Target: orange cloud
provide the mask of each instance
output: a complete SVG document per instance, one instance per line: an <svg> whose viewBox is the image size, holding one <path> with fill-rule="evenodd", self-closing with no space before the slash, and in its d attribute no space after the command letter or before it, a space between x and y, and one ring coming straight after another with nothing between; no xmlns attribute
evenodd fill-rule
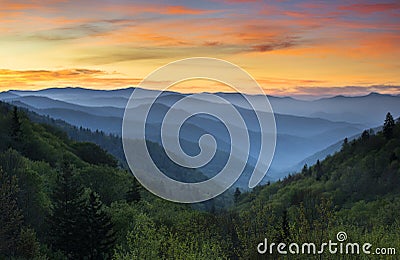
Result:
<svg viewBox="0 0 400 260"><path fill-rule="evenodd" d="M37 11L53 12L57 10L57 4L68 1L69 0L43 0L39 2L35 0L16 1L10 0L2 0L0 8L0 11L19 11L30 12L34 10Z"/></svg>
<svg viewBox="0 0 400 260"><path fill-rule="evenodd" d="M52 71L48 70L34 70L18 71L14 70L0 69L0 91L3 91L13 89L40 89L48 87L57 87L80 86L84 83L84 87L91 88L99 88L103 89L120 88L124 86L128 87L139 83L142 79L132 78L114 77L108 73L99 70L79 69L72 69L56 70Z"/></svg>
<svg viewBox="0 0 400 260"><path fill-rule="evenodd" d="M4 91L14 89L40 89L54 87L66 87L75 86L97 89L112 89L128 87L138 85L142 79L140 78L123 78L100 70L80 69L68 69L51 71L49 70L28 70L24 71L8 70L2 69L0 72L0 91ZM341 94L350 95L361 95L375 92L393 94L400 94L400 85L380 85L346 86L331 87L321 85L333 83L324 80L306 79L270 78L256 79L267 95L284 96L314 97L325 96L332 96ZM168 90L187 93L206 92L233 92L233 89L221 83L207 80L192 80L179 83ZM155 86L164 82L154 82Z"/></svg>
<svg viewBox="0 0 400 260"><path fill-rule="evenodd" d="M377 32L368 34L357 32L344 32L339 39L339 37L328 39L325 41L321 41L313 45L305 46L297 46L297 48L291 49L279 49L280 53L290 55L304 55L321 56L325 57L330 56L343 57L348 61L349 58L354 59L370 60L375 59L385 59L386 62L397 57L400 53L398 46L400 45L400 36L390 33Z"/></svg>
<svg viewBox="0 0 400 260"><path fill-rule="evenodd" d="M340 10L350 11L359 13L364 14L369 14L377 12L391 11L393 10L400 9L400 3L396 2L398 3L384 3L364 4L355 4L344 6L340 6L339 9Z"/></svg>
<svg viewBox="0 0 400 260"><path fill-rule="evenodd" d="M20 3L9 2L5 2L7 3L2 3L1 7L0 5L0 10L3 11L14 11L27 10L32 9L38 7L34 4Z"/></svg>
<svg viewBox="0 0 400 260"><path fill-rule="evenodd" d="M371 85L369 86L352 86L330 87L320 87L316 86L312 87L297 87L292 90L292 95L321 97L322 96L330 96L343 95L354 96L365 95L370 93L375 92L383 94L400 94L400 86L394 85Z"/></svg>
<svg viewBox="0 0 400 260"><path fill-rule="evenodd" d="M277 41L273 42L264 44L256 45L252 46L251 49L252 50L259 52L266 52L273 51L279 49L284 49L292 47L296 45L296 43L294 40L290 39L285 39L287 40Z"/></svg>
<svg viewBox="0 0 400 260"><path fill-rule="evenodd" d="M105 12L109 12L123 14L131 14L129 15L144 13L152 13L170 15L181 15L185 14L190 15L199 15L203 14L214 13L218 10L210 10L194 8L190 8L182 5L173 5L151 4L126 4L122 5L118 4L110 4L99 7Z"/></svg>
<svg viewBox="0 0 400 260"><path fill-rule="evenodd" d="M273 86L273 85L277 86L281 86L306 85L320 85L328 82L323 80L307 79L300 79L280 78L268 78L266 79L258 79L257 82L262 85L267 86Z"/></svg>
<svg viewBox="0 0 400 260"><path fill-rule="evenodd" d="M2 0L0 8L0 56L4 69L0 74L0 87L4 89L16 86L36 88L86 84L82 87L125 87L154 69L172 60L194 56L210 56L225 59L249 68L249 72L262 79L270 75L272 79L264 81L264 87L275 88L291 93L300 85L349 85L361 82L372 84L396 84L400 82L399 64L400 26L398 19L400 15L399 2L385 3L378 2L365 4L360 3L350 4L346 1L300 1L289 5L280 1L255 2L248 4L234 4L253 0L217 0L199 5L189 1L178 5L158 4L135 1L67 1L63 2L48 0L41 1L33 0L17 1ZM72 69L62 70L58 68L94 67L102 70L85 72ZM109 74L104 71L122 71L125 76ZM293 78L305 78L305 80L293 80ZM45 67L46 71L34 70Z"/></svg>
<svg viewBox="0 0 400 260"><path fill-rule="evenodd" d="M201 14L210 13L210 10L206 10L198 9L188 8L184 6L169 6L166 8L166 12L162 12L164 13L171 14L171 15L180 14L190 14L194 15Z"/></svg>
<svg viewBox="0 0 400 260"><path fill-rule="evenodd" d="M256 2L260 2L260 0L222 0L222 2L227 3L247 3Z"/></svg>
<svg viewBox="0 0 400 260"><path fill-rule="evenodd" d="M203 45L206 46L218 46L222 44L221 42L217 41L205 41Z"/></svg>

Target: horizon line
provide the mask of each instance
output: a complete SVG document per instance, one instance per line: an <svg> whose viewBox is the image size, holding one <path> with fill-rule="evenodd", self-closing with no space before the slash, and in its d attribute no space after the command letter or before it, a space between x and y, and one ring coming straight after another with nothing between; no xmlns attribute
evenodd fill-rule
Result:
<svg viewBox="0 0 400 260"><path fill-rule="evenodd" d="M49 90L76 89L86 90L93 91L104 91L108 92L115 91L120 91L132 89L143 89L149 91L153 91L168 92L186 95L189 95L197 93L222 94L240 94L250 96L260 96L260 94L243 93L235 92L226 92L220 91L212 92L208 91L194 92L183 92L168 90L147 89L133 86L119 88L103 89L86 87L76 86L68 86L66 87L52 87L36 89L11 89L3 91L0 91L0 93L15 92L36 92ZM377 91L370 91L366 93L354 94L323 94L319 95L305 94L292 94L286 95L272 94L264 94L268 97L283 98L289 98L302 101L312 101L329 98L338 98L336 97L351 98L364 97L376 94L376 95L397 97L400 96L399 94L387 93L381 93ZM356 87L354 86L343 86L343 88L350 87ZM398 87L394 85L390 86Z"/></svg>

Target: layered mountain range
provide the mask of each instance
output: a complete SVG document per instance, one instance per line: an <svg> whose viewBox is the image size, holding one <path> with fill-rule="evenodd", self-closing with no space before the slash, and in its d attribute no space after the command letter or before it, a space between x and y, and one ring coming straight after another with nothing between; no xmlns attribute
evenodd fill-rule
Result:
<svg viewBox="0 0 400 260"><path fill-rule="evenodd" d="M279 97L267 96L274 112L277 130L277 140L275 154L269 171L265 181L282 178L292 171L296 171L305 163L311 164L338 150L345 137L351 138L355 137L365 129L373 128L381 124L387 112L391 112L397 118L400 114L400 96L395 96L372 93L366 96L349 97L339 96L314 100L300 100L289 97ZM107 91L103 90L92 90L80 88L56 88L37 91L9 91L0 93L0 100L25 108L40 114L63 120L75 126L121 135L122 123L125 108L134 88ZM182 127L179 138L184 151L192 156L200 152L198 142L200 137L205 134L211 134L215 139L218 147L215 158L206 166L199 169L210 178L223 167L229 155L230 149L240 149L244 140L231 140L224 123L214 117L206 115L197 115L189 118ZM244 177L239 180L238 186L247 186L246 180L254 168L258 158L260 146L259 133L261 129L248 102L265 102L265 96L242 95L237 93L216 93L221 97L232 103L244 119L250 136L250 153L247 157L243 155L247 164ZM146 123L146 140L162 144L160 132L162 120L167 111L171 110L174 115L185 116L189 112L173 107L176 102L188 95L172 92L162 92L152 108ZM200 111L206 106L222 112L227 109L225 104L198 99L191 103L191 107ZM136 101L132 109L139 115L150 101L145 94ZM154 94L153 90L140 90L144 93ZM139 116L136 123L134 118L132 124L141 125ZM240 127L233 122L229 122L235 127ZM173 125L178 122L168 122Z"/></svg>

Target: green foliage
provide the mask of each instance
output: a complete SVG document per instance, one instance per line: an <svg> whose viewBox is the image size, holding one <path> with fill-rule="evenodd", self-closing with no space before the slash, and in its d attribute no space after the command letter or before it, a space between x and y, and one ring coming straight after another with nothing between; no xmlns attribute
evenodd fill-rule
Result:
<svg viewBox="0 0 400 260"><path fill-rule="evenodd" d="M52 259L82 258L93 259L217 259L263 259L267 256L257 254L256 246L266 238L270 241L318 242L328 239L334 239L338 231L346 231L351 241L370 242L377 246L391 246L400 248L400 232L398 216L400 209L400 124L392 124L389 117L383 132L364 131L360 139L349 142L346 138L341 151L309 167L305 165L301 173L289 175L280 181L256 188L249 192L227 192L230 202L235 198L235 203L229 210L221 207L222 200L214 200L202 205L182 205L159 199L142 188L129 172L117 167L116 162L105 150L119 157L119 166L124 165L123 153L119 137L72 127L56 120L36 116L35 120L48 123L54 126L32 123L24 112L18 111L9 106L0 103L0 166L3 170L0 180L0 221L6 224L0 225L0 258L9 257ZM166 163L155 143L149 143L153 151L152 156L171 177L189 178L196 171L186 171ZM215 208L210 212L194 210L194 208ZM80 143L75 141L92 141L99 145ZM331 254L315 257L330 259ZM271 255L270 259L278 259L281 255ZM68 135L53 125L59 125ZM301 255L293 259L302 259Z"/></svg>
<svg viewBox="0 0 400 260"><path fill-rule="evenodd" d="M101 148L97 145L92 143L84 142L77 142L72 145L72 147L75 151L74 153L83 160L91 164L98 165L104 165L112 167L117 167L117 163L116 159Z"/></svg>
<svg viewBox="0 0 400 260"><path fill-rule="evenodd" d="M239 188L236 188L235 192L234 193L234 202L237 203L241 194L241 192Z"/></svg>
<svg viewBox="0 0 400 260"><path fill-rule="evenodd" d="M94 192L90 191L88 198L85 199L83 187L78 180L71 166L65 163L61 170L53 198L54 207L53 212L49 219L50 227L50 236L54 250L61 250L69 258L76 258L85 257L88 259L105 259L112 248L115 241L114 237L113 226L111 219L104 209L98 195Z"/></svg>
<svg viewBox="0 0 400 260"><path fill-rule="evenodd" d="M384 136L388 139L392 138L393 134L393 129L395 125L394 119L393 119L392 115L388 112L386 116L386 117L383 128L383 132Z"/></svg>
<svg viewBox="0 0 400 260"><path fill-rule="evenodd" d="M84 256L88 259L104 259L108 257L110 252L113 247L115 240L113 229L113 223L111 222L111 218L108 214L104 209L103 205L99 197L95 192L91 191L88 199L87 204L84 209L84 214L81 220L81 226L83 227L84 235L81 246L84 251L80 253L80 257Z"/></svg>
<svg viewBox="0 0 400 260"><path fill-rule="evenodd" d="M18 111L7 105L0 104L0 136L4 142L0 146L0 167L8 173L1 178L2 188L10 190L1 194L2 209L1 220L1 251L0 256L11 255L27 258L39 257L38 246L51 258L81 257L87 249L81 241L88 241L84 236L92 232L87 232L88 227L100 231L99 225L104 224L103 229L107 230L106 225L112 225L103 205L101 210L94 212L86 208L86 199L83 192L85 188L92 188L102 195L108 203L125 199L125 194L131 186L134 178L127 172L116 168L116 160L96 145L85 143L80 144L69 140L64 133L53 127L31 123L23 112ZM103 255L111 246L113 239L105 239L101 249L96 251ZM94 200L89 203L92 209L98 207L99 200ZM88 218L90 211L93 216ZM97 222L97 227L92 226ZM94 255L92 250L89 255ZM49 243L50 247L43 243Z"/></svg>
<svg viewBox="0 0 400 260"><path fill-rule="evenodd" d="M127 192L125 197L126 201L130 203L134 202L138 202L141 200L140 185L136 179L137 178L134 178L131 186Z"/></svg>
<svg viewBox="0 0 400 260"><path fill-rule="evenodd" d="M88 187L94 191L99 194L103 201L106 205L110 205L114 201L122 200L125 199L125 195L131 187L134 180L133 176L126 171L114 168L107 166L87 165L77 170L80 181L83 186Z"/></svg>
<svg viewBox="0 0 400 260"><path fill-rule="evenodd" d="M17 107L14 107L13 110L11 124L11 136L12 140L16 143L20 141L21 133L21 123L19 118L18 111Z"/></svg>
<svg viewBox="0 0 400 260"><path fill-rule="evenodd" d="M159 253L162 243L165 238L163 232L158 232L153 221L145 214L141 213L142 214L137 215L135 220L135 224L132 230L128 232L127 239L128 250L126 252L119 250L115 253L115 259L159 259Z"/></svg>
<svg viewBox="0 0 400 260"><path fill-rule="evenodd" d="M16 252L17 245L19 240L20 231L22 226L22 220L23 216L17 204L17 199L18 187L16 175L12 176L4 173L0 167L0 236L0 256L13 256Z"/></svg>
<svg viewBox="0 0 400 260"><path fill-rule="evenodd" d="M126 162L121 140L119 136L112 134L106 134L101 131L92 131L87 128L73 126L66 123L66 122L59 119L55 119L48 117L41 116L33 112L29 111L25 111L31 120L38 123L42 124L46 130L59 138L63 140L69 140L69 138L75 141L82 142L88 142L96 144L105 150L118 159L120 165L127 167L127 163Z"/></svg>
<svg viewBox="0 0 400 260"><path fill-rule="evenodd" d="M36 234L34 230L29 228L25 228L27 229L21 229L20 237L18 243L18 255L23 258L26 259L32 259L39 258L41 257L40 248L40 244L37 239Z"/></svg>
<svg viewBox="0 0 400 260"><path fill-rule="evenodd" d="M142 205L138 204L130 204L125 201L120 201L118 202L113 202L109 208L106 208L110 215L114 225L114 229L116 237L116 244L121 247L126 248L126 239L128 231L132 230L135 224L136 217L143 209Z"/></svg>
<svg viewBox="0 0 400 260"><path fill-rule="evenodd" d="M242 194L237 206L232 210L237 211L240 217L237 231L242 249L239 257L245 259L256 259L261 257L255 252L254 245L266 238L270 241L281 241L289 233L292 241L298 242L313 241L317 243L324 240L333 239L338 231L345 231L357 242L369 242L377 245L400 247L398 212L400 212L400 175L399 160L397 155L400 150L400 124L395 124L392 130L392 135L389 140L383 131L374 135L373 132L364 133L360 138L350 144L345 142L341 151L331 156L311 167L312 176L305 166L300 174L286 177L283 181L267 185L254 192ZM279 214L287 210L287 216ZM383 238L384 243L377 238Z"/></svg>
<svg viewBox="0 0 400 260"><path fill-rule="evenodd" d="M155 220L144 213L139 213L135 218L135 223L132 229L128 233L126 238L127 244L125 248L119 246L114 255L114 259L225 259L223 249L221 244L217 237L213 238L217 233L206 227L208 218L203 218L199 215L187 215L188 212L184 212L184 216L180 216L180 220L176 221L176 226L170 227L163 225L157 225ZM206 222L191 222L204 220Z"/></svg>
<svg viewBox="0 0 400 260"><path fill-rule="evenodd" d="M51 239L51 243L54 249L62 251L70 258L77 258L81 255L83 248L81 247L85 234L85 227L81 221L82 219L85 203L83 199L83 188L79 183L74 175L72 167L68 163L64 163L61 170L53 196L53 212L49 219L50 228L49 235Z"/></svg>
<svg viewBox="0 0 400 260"><path fill-rule="evenodd" d="M44 182L40 175L36 170L35 167L31 167L31 162L22 156L15 150L9 149L0 155L0 165L7 173L17 177L19 190L17 197L18 205L22 211L24 218L24 224L35 228L38 232L42 233L42 227L44 220L44 216L50 211L50 200L45 191Z"/></svg>

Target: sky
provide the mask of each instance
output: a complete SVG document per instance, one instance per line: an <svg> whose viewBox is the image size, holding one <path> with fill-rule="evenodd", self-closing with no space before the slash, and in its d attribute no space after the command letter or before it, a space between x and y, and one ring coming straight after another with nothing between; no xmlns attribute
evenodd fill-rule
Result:
<svg viewBox="0 0 400 260"><path fill-rule="evenodd" d="M85 1L65 0L0 0L0 91L15 89L27 89L32 90L53 87L78 87L102 89L114 89L135 86L152 71L170 62L188 57L212 57L226 60L240 66L253 76L267 94L282 96L309 96L362 95L371 92L400 94L400 1L360 1L356 0L320 1L269 1L235 0L177 1L89 0ZM184 92L199 92L232 91L227 86L213 83L186 82L175 86L173 90Z"/></svg>

